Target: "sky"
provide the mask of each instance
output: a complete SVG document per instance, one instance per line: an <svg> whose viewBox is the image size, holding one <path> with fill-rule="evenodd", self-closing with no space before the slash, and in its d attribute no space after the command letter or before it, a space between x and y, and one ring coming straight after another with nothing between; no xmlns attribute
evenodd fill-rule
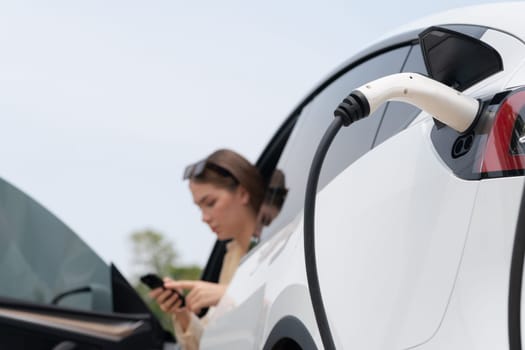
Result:
<svg viewBox="0 0 525 350"><path fill-rule="evenodd" d="M446 0L429 2L412 0L388 1L359 1L319 0L265 1L93 0L2 1L0 7L0 176L28 194L51 211L72 229L107 262L112 262L129 278L133 273L130 234L148 228L163 233L174 245L181 264L204 264L216 238L203 223L185 182L181 178L184 167L219 148L232 148L255 162L268 141L287 115L314 86L345 60L397 27L439 11L488 1Z"/></svg>

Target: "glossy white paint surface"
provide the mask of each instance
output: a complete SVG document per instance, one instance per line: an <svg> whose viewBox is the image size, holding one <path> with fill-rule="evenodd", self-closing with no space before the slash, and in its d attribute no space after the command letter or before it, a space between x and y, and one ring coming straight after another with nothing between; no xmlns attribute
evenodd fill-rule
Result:
<svg viewBox="0 0 525 350"><path fill-rule="evenodd" d="M263 347L267 337L276 323L285 316L294 315L309 329L319 348L322 348L308 294L304 264L303 240L302 231L302 214L291 223L258 247L243 261L227 291L226 295L215 310L214 319L209 323L201 344L201 349L258 349Z"/></svg>
<svg viewBox="0 0 525 350"><path fill-rule="evenodd" d="M429 142L433 120L428 120L403 132L374 149L347 169L318 195L316 237L319 274L321 287L333 333L337 334L341 348L381 349L386 346L400 349L426 342L437 329L445 311L453 286L467 233L478 182L458 179L442 163Z"/></svg>
<svg viewBox="0 0 525 350"><path fill-rule="evenodd" d="M472 349L481 350L508 349L508 325L507 318L509 274L515 228L523 183L523 176L503 179L487 180L481 181L463 258L454 290L446 315L438 332L432 340L419 348L424 349Z"/></svg>

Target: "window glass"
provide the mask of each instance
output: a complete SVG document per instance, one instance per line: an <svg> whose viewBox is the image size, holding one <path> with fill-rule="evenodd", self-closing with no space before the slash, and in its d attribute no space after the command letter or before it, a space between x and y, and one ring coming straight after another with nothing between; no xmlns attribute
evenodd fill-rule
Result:
<svg viewBox="0 0 525 350"><path fill-rule="evenodd" d="M86 291L65 296L58 301L57 305L95 311L108 312L112 310L112 302L109 267L71 230L43 207L14 187L0 179L0 281L0 296L45 304L50 304L52 300L62 293L82 288Z"/></svg>
<svg viewBox="0 0 525 350"><path fill-rule="evenodd" d="M406 128L422 110L409 104L400 102L389 102L387 105L387 110L384 116L375 141L374 143L374 147ZM422 53L419 45L414 45L411 49L402 70L404 72L410 72L419 73L424 75L428 75L424 62Z"/></svg>
<svg viewBox="0 0 525 350"><path fill-rule="evenodd" d="M403 47L374 57L350 70L333 82L304 107L277 166L284 173L284 183L287 190L287 196L281 212L267 230L263 232L263 237L278 229L290 221L303 208L306 183L314 153L323 135L334 118L333 112L342 100L356 88L370 81L386 75L400 72L410 47ZM342 128L332 144L324 162L319 184L319 190L341 171L371 148L385 107L383 106L370 116L347 128Z"/></svg>

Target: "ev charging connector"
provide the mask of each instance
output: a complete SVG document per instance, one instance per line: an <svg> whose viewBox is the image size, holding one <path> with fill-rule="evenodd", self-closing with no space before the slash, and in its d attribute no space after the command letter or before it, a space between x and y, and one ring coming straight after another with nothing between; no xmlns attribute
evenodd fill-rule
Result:
<svg viewBox="0 0 525 350"><path fill-rule="evenodd" d="M441 83L437 81L417 73L399 73L380 78L363 85L355 90L339 105L334 114L343 119L343 125L347 126L356 120L367 116L372 113L384 103L388 101L397 101L411 104L427 112L443 123L460 132L465 132L474 122L478 114L481 105L479 101Z"/></svg>

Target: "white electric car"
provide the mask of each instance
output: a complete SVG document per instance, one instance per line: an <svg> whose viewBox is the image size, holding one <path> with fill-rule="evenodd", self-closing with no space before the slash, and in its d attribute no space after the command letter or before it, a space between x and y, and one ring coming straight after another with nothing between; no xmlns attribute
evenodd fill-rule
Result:
<svg viewBox="0 0 525 350"><path fill-rule="evenodd" d="M316 87L294 110L265 149L257 164L268 177L276 168L283 173L286 198L279 198L280 213L263 231L261 242L243 261L204 334L201 349L521 349L521 319L522 271L525 243L524 211L520 210L525 164L525 93L525 26L521 18L525 5L521 2L459 9L422 20L375 44L349 60ZM365 94L378 78L404 72L419 73L456 90L455 94L476 102L469 124L460 128L454 126L454 111L462 108L447 98L428 108L419 109L399 96L375 101L375 113L337 132L322 164L313 214L305 209L305 193L314 155L342 100L358 88ZM414 93L414 89L409 83L400 95Z"/></svg>
<svg viewBox="0 0 525 350"><path fill-rule="evenodd" d="M224 298L213 311L201 342L201 349L513 349L521 349L522 280L525 245L525 209L521 209L525 163L525 77L525 3L518 2L459 9L428 18L408 26L362 51L321 82L290 114L260 156L257 164L268 184L263 228L259 244L244 258ZM172 347L173 341L114 266L108 266L59 220L21 191L0 179L0 349L159 349ZM216 281L225 244L217 242L202 278Z"/></svg>

